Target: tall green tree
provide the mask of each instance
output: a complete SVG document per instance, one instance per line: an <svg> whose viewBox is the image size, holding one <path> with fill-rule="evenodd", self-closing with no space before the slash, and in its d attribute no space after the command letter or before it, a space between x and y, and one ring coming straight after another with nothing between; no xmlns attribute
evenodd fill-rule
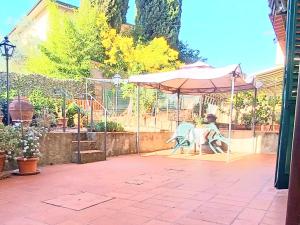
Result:
<svg viewBox="0 0 300 225"><path fill-rule="evenodd" d="M181 61L184 63L189 64L194 63L198 61L206 61L208 60L200 55L200 50L191 48L188 44L189 43L180 41L178 46L179 56L180 61Z"/></svg>
<svg viewBox="0 0 300 225"><path fill-rule="evenodd" d="M138 36L142 38L142 40L148 41L153 39L156 37L164 37L173 48L177 48L179 43L178 39L181 23L182 0L136 0L136 7L137 11L136 20L136 32Z"/></svg>
<svg viewBox="0 0 300 225"><path fill-rule="evenodd" d="M102 13L104 13L107 18L108 22L112 28L114 28L119 31L121 27L122 24L126 23L126 15L127 13L129 0L91 0L92 4L96 4L99 8Z"/></svg>
<svg viewBox="0 0 300 225"><path fill-rule="evenodd" d="M65 78L74 78L89 77L92 65L92 61L101 62L103 61L104 50L99 40L101 28L101 23L99 23L99 12L97 8L93 7L88 0L82 0L80 8L71 16L65 14L58 9L56 4L50 1L48 2L50 27L46 41L40 45L39 50L35 56L31 56L27 61L27 65L30 72L47 75L52 77Z"/></svg>

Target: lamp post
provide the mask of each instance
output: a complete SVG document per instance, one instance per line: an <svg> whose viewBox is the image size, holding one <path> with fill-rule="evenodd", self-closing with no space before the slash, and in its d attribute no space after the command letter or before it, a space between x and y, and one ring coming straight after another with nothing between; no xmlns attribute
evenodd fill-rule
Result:
<svg viewBox="0 0 300 225"><path fill-rule="evenodd" d="M116 93L115 104L116 116L118 112L118 89L121 83L121 79L122 80L120 75L119 74L115 74L112 78L112 82L114 85L116 89Z"/></svg>
<svg viewBox="0 0 300 225"><path fill-rule="evenodd" d="M8 62L10 57L13 55L14 51L14 50L16 46L14 45L9 41L7 35L1 43L0 42L0 47L1 55L5 57L6 61L6 88L7 96L6 94L7 108L7 124L10 124L9 107L9 69L8 65L9 66Z"/></svg>

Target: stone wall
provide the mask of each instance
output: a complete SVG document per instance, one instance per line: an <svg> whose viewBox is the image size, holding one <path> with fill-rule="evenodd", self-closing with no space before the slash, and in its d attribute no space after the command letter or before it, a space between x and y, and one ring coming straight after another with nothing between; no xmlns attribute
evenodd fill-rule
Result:
<svg viewBox="0 0 300 225"><path fill-rule="evenodd" d="M76 140L77 134L75 133L49 133L44 136L41 142L41 151L43 155L40 160L40 164L44 165L70 163L72 158L72 140ZM137 152L136 141L136 133L132 132L107 132L107 142L106 146L107 156L115 156L129 154L133 154ZM169 132L140 132L140 152L142 153L151 152L159 150L170 149L173 145L165 143L170 137L173 134ZM101 146L100 149L104 150L104 133L97 132L93 133L90 133L87 135L87 139L96 141L96 146Z"/></svg>
<svg viewBox="0 0 300 225"><path fill-rule="evenodd" d="M231 148L232 152L254 153L275 153L277 152L278 140L278 133L274 132L266 132L256 131L255 138L253 138L253 131L249 130L233 130L232 133L232 144ZM228 132L229 131L225 130L221 132L226 136L227 136Z"/></svg>
<svg viewBox="0 0 300 225"><path fill-rule="evenodd" d="M234 130L232 133L232 152L257 153L277 153L278 134L273 132L256 132L256 138L253 140L253 132L248 130ZM76 140L76 133L49 133L42 139L41 146L41 151L43 155L39 163L43 165L70 163L72 156L72 140ZM137 153L136 140L136 133L132 132L116 132L112 133L107 133L107 156L114 156ZM141 132L139 137L140 141L140 152L143 153L173 148L173 143L166 144L166 141L172 136L173 132ZM97 145L102 147L100 149L104 150L104 133L89 133L86 137L90 140L95 140ZM221 132L226 136L228 132L225 130Z"/></svg>

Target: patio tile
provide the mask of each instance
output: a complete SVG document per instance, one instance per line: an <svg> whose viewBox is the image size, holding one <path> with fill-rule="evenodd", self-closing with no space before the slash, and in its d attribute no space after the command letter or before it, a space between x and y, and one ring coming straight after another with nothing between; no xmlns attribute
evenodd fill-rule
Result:
<svg viewBox="0 0 300 225"><path fill-rule="evenodd" d="M48 224L44 223L30 219L24 218L13 218L13 219L4 223L3 225L46 225Z"/></svg>
<svg viewBox="0 0 300 225"><path fill-rule="evenodd" d="M287 192L274 189L272 183L275 161L274 155L255 155L229 163L191 159L187 160L178 155L176 159L160 156L141 157L134 155L114 157L105 162L82 165L69 164L44 167L41 175L28 177L13 177L9 179L0 181L0 225L11 225L124 225L218 225L222 224L241 225L284 225L287 196ZM90 193L89 205L98 199L93 196L104 196L115 197L114 199L77 211L51 205L41 202L47 199L55 199L61 196L85 192ZM140 185L125 183L130 180L140 180L144 183ZM78 209L87 206L76 201L71 201Z"/></svg>
<svg viewBox="0 0 300 225"><path fill-rule="evenodd" d="M158 220L152 220L148 222L143 225L173 225L170 223Z"/></svg>
<svg viewBox="0 0 300 225"><path fill-rule="evenodd" d="M174 224L178 225L176 224L181 225L218 225L219 223L210 222L206 221L200 220L197 219L197 220L185 217L180 219Z"/></svg>
<svg viewBox="0 0 300 225"><path fill-rule="evenodd" d="M173 209L168 210L162 214L160 214L157 218L160 220L170 222L175 222L181 218L187 215L190 211L190 210L177 209L171 208Z"/></svg>
<svg viewBox="0 0 300 225"><path fill-rule="evenodd" d="M58 225L85 225L89 223L80 222L80 223L73 220L68 220L66 221L65 221L61 223L57 224Z"/></svg>
<svg viewBox="0 0 300 225"><path fill-rule="evenodd" d="M266 212L267 211L262 210L254 209L245 208L247 209L245 209L239 214L238 218L243 220L248 221L259 224L259 223L262 219L264 216Z"/></svg>
<svg viewBox="0 0 300 225"><path fill-rule="evenodd" d="M113 215L100 217L94 220L89 224L92 225L140 225L145 223L151 220L150 218L132 214L127 213L123 212L115 212Z"/></svg>
<svg viewBox="0 0 300 225"><path fill-rule="evenodd" d="M71 194L60 196L57 198L49 200L43 201L45 203L56 206L70 209L78 211L81 210L88 208L101 203L109 201L113 199L112 197L97 195L89 193L81 193L77 194Z"/></svg>
<svg viewBox="0 0 300 225"><path fill-rule="evenodd" d="M241 219L237 219L231 224L234 225L259 225L260 223L252 221L245 220Z"/></svg>

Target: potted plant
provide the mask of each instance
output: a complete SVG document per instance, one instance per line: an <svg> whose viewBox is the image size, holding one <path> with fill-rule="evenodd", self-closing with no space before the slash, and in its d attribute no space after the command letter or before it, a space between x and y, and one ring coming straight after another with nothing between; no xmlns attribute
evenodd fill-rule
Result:
<svg viewBox="0 0 300 225"><path fill-rule="evenodd" d="M37 169L37 164L40 156L41 156L39 148L40 143L40 139L45 131L45 129L44 128L36 127L28 127L24 132L23 136L21 139L21 156L17 158L17 161L19 169L19 173L22 175L32 174L36 174L38 170Z"/></svg>
<svg viewBox="0 0 300 225"><path fill-rule="evenodd" d="M13 161L19 150L20 144L20 140L21 134L20 129L16 126L5 126L2 124L0 124L0 172L3 172L6 160L9 161Z"/></svg>

